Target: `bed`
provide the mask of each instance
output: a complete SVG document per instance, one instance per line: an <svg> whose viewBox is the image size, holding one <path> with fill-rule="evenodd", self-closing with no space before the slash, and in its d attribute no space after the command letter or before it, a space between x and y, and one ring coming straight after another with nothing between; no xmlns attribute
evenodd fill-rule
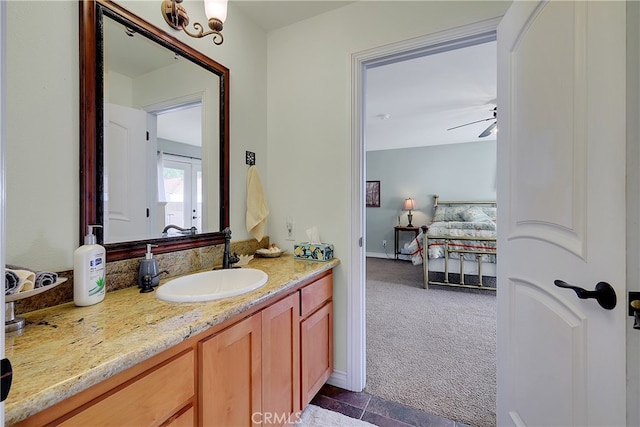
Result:
<svg viewBox="0 0 640 427"><path fill-rule="evenodd" d="M497 233L496 214L496 201L439 201L437 194L434 198L434 210L433 221L430 225L421 227L421 232L407 247L414 265L423 264L423 282L425 290L431 284L490 290L495 290L495 283L497 254L496 237ZM424 248L426 248L427 261L424 263L425 253Z"/></svg>

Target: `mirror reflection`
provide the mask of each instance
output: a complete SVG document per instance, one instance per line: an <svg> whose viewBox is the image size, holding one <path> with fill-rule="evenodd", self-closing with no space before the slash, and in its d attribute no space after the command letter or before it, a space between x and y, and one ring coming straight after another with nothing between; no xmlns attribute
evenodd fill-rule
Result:
<svg viewBox="0 0 640 427"><path fill-rule="evenodd" d="M150 40L131 26L124 25L105 15L103 19L103 183L103 218L105 243L117 243L220 231L220 132L219 123L220 77L177 53Z"/></svg>

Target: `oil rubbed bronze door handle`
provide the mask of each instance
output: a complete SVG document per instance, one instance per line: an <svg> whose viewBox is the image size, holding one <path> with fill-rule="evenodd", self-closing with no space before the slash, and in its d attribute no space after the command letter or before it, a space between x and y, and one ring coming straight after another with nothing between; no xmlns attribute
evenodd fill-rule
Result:
<svg viewBox="0 0 640 427"><path fill-rule="evenodd" d="M0 361L0 401L5 401L8 396L11 387L13 374L12 371L12 366L9 359L5 358Z"/></svg>
<svg viewBox="0 0 640 427"><path fill-rule="evenodd" d="M617 299L615 291L611 285L605 282L598 282L594 291L588 291L582 288L575 286L573 286L561 280L555 280L554 283L558 287L570 289L574 290L580 299L586 299L593 298L597 300L601 307L608 310L612 310L616 305Z"/></svg>

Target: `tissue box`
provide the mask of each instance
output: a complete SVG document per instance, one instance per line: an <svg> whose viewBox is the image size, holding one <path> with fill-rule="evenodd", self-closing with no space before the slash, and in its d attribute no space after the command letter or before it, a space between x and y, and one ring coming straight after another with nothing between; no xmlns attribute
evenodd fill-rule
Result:
<svg viewBox="0 0 640 427"><path fill-rule="evenodd" d="M327 261L333 259L333 251L334 249L333 244L322 243L318 244L302 243L294 244L294 258L299 259L318 261Z"/></svg>

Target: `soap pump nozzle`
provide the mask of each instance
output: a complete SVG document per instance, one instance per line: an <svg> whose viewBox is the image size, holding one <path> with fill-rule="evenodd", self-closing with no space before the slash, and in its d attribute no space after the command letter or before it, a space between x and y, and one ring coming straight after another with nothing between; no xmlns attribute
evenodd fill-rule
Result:
<svg viewBox="0 0 640 427"><path fill-rule="evenodd" d="M146 244L146 250L145 259L149 260L153 259L152 247L158 247L158 245Z"/></svg>
<svg viewBox="0 0 640 427"><path fill-rule="evenodd" d="M85 235L84 240L84 244L87 245L92 245L96 244L96 237L94 234L94 228L103 228L103 226L101 225L88 225L88 233Z"/></svg>

